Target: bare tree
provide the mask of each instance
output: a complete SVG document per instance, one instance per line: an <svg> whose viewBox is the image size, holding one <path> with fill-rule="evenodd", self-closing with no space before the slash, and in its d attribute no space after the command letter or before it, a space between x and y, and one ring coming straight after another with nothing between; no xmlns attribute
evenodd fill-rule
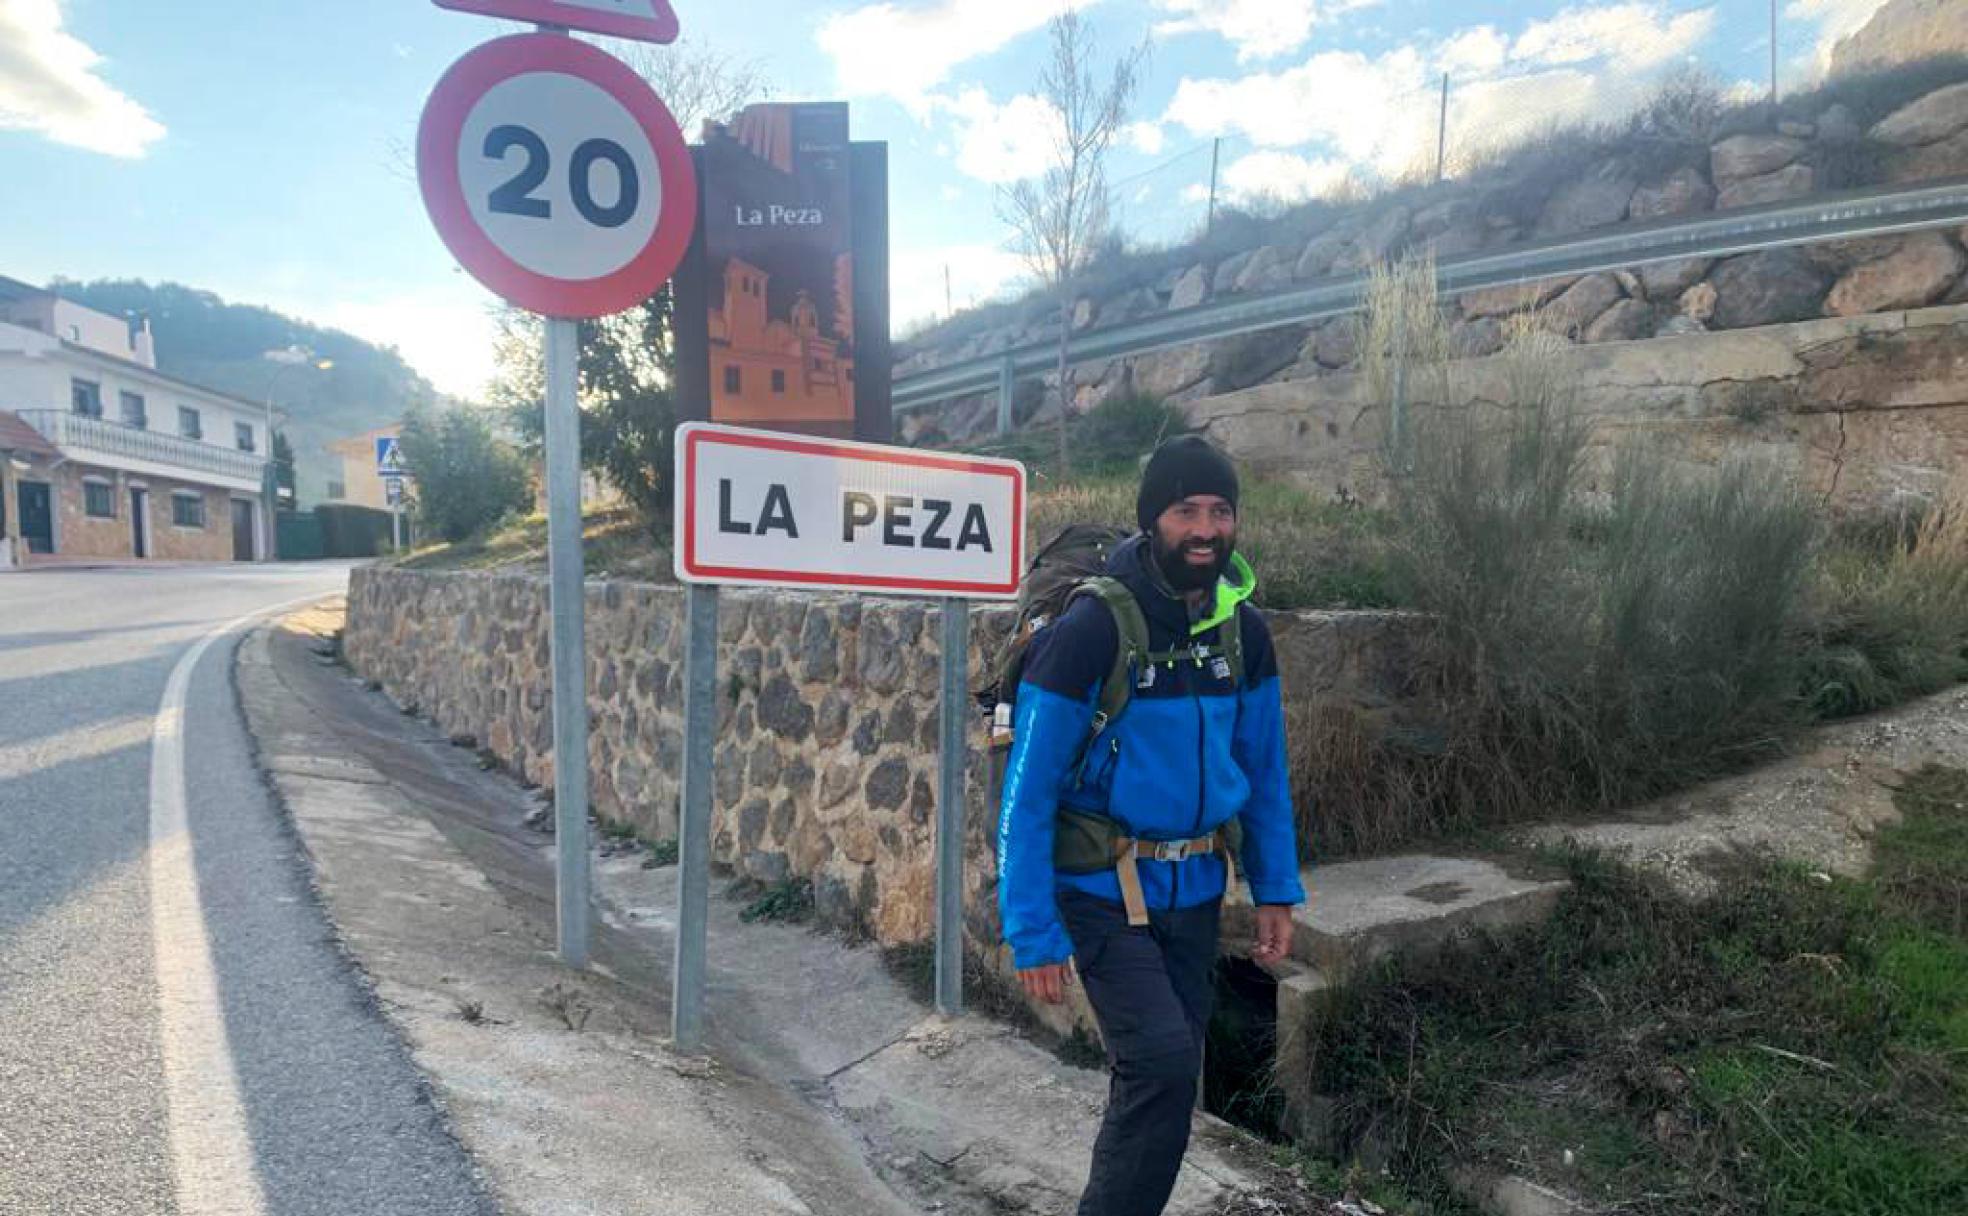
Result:
<svg viewBox="0 0 1968 1216"><path fill-rule="evenodd" d="M1147 52L1146 42L1119 58L1105 84L1095 82L1095 39L1077 11L1069 10L1050 22L1051 56L1039 77L1038 94L1055 112L1051 161L1040 178L1023 180L999 192L999 215L1016 230L1017 249L1035 275L1055 292L1060 303L1056 375L1060 400L1058 427L1060 473L1069 470L1067 423L1070 407L1067 356L1073 321L1076 282L1111 225L1111 198L1105 174L1106 154L1125 122Z"/></svg>
<svg viewBox="0 0 1968 1216"><path fill-rule="evenodd" d="M769 98L771 92L758 61L738 59L684 39L666 48L640 44L617 48L618 55L649 83L673 114L688 140L697 140L704 121L724 122L744 106Z"/></svg>

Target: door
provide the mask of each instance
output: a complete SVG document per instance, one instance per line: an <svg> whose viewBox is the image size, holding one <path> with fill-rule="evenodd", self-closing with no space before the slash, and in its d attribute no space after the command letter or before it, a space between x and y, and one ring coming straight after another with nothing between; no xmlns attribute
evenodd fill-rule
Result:
<svg viewBox="0 0 1968 1216"><path fill-rule="evenodd" d="M245 500L232 499L231 503L234 561L249 562L255 559L254 503Z"/></svg>
<svg viewBox="0 0 1968 1216"><path fill-rule="evenodd" d="M52 500L50 483L23 480L17 483L22 536L30 553L48 554L54 551Z"/></svg>
<svg viewBox="0 0 1968 1216"><path fill-rule="evenodd" d="M148 546L147 490L133 489L128 492L130 496L130 517L133 541L132 554L139 559L149 557Z"/></svg>

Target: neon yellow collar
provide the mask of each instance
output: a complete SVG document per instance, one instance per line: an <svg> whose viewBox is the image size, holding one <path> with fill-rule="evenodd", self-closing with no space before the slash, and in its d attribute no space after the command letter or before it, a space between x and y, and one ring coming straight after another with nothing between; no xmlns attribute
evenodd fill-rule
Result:
<svg viewBox="0 0 1968 1216"><path fill-rule="evenodd" d="M1241 604L1253 594L1258 581L1254 570L1240 553L1232 553L1230 561L1229 577L1220 578L1216 586L1213 609L1207 617L1191 626L1192 636L1201 634L1233 618Z"/></svg>

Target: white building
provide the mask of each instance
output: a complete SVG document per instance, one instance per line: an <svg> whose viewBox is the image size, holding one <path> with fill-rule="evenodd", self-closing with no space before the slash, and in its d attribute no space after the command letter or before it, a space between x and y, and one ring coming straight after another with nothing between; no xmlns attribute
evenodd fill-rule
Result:
<svg viewBox="0 0 1968 1216"><path fill-rule="evenodd" d="M148 323L111 317L30 285L0 276L0 538L0 559L33 562L34 556L262 561L270 555L270 518L262 491L271 445L263 406L159 372ZM32 445L7 414L46 441Z"/></svg>

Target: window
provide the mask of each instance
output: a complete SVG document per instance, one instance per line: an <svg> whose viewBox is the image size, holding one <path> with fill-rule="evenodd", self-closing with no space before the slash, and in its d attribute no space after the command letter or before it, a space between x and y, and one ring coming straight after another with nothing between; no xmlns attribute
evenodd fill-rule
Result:
<svg viewBox="0 0 1968 1216"><path fill-rule="evenodd" d="M776 394L783 394L786 389L786 377L783 369L774 369L771 374L771 384L772 392Z"/></svg>
<svg viewBox="0 0 1968 1216"><path fill-rule="evenodd" d="M178 409L178 428L180 436L190 439L201 439L203 434L199 410L181 406Z"/></svg>
<svg viewBox="0 0 1968 1216"><path fill-rule="evenodd" d="M724 370L724 391L728 394L741 394L741 369L734 365L727 365Z"/></svg>
<svg viewBox="0 0 1968 1216"><path fill-rule="evenodd" d="M72 379L72 411L83 416L98 418L102 416L101 389L99 383L77 379Z"/></svg>
<svg viewBox="0 0 1968 1216"><path fill-rule="evenodd" d="M141 394L125 391L120 394L121 417L124 424L140 429L146 429L148 422L145 398Z"/></svg>
<svg viewBox="0 0 1968 1216"><path fill-rule="evenodd" d="M239 450L250 453L256 450L255 432L251 424L243 422L235 422L235 435L236 445Z"/></svg>
<svg viewBox="0 0 1968 1216"><path fill-rule="evenodd" d="M174 494L172 500L173 523L180 528L203 529L206 525L205 500L199 495L180 492Z"/></svg>
<svg viewBox="0 0 1968 1216"><path fill-rule="evenodd" d="M327 498L331 500L341 500L346 498L346 487L344 481L331 479L327 483Z"/></svg>
<svg viewBox="0 0 1968 1216"><path fill-rule="evenodd" d="M115 515L115 497L113 487L110 483L92 480L83 482L86 515L94 518L113 519Z"/></svg>

